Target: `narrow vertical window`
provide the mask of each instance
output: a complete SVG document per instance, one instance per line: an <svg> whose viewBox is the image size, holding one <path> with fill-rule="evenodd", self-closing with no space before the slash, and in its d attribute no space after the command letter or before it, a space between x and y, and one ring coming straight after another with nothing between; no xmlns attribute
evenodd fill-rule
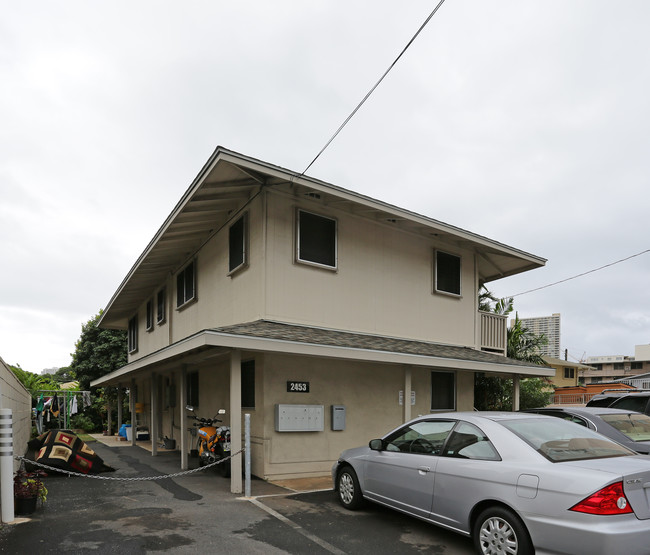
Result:
<svg viewBox="0 0 650 555"><path fill-rule="evenodd" d="M156 318L158 324L162 324L165 320L166 290L164 288L157 292L157 314Z"/></svg>
<svg viewBox="0 0 650 555"><path fill-rule="evenodd" d="M128 347L128 352L131 353L137 351L138 345L138 333L137 325L138 327L137 315L129 319L128 326L128 333L127 337Z"/></svg>
<svg viewBox="0 0 650 555"><path fill-rule="evenodd" d="M461 257L441 251L435 251L435 291L461 296Z"/></svg>
<svg viewBox="0 0 650 555"><path fill-rule="evenodd" d="M195 271L196 261L194 260L178 273L177 278L177 307L180 307L192 300L194 300L196 296L196 273Z"/></svg>
<svg viewBox="0 0 650 555"><path fill-rule="evenodd" d="M229 273L233 273L248 264L248 254L247 250L248 240L248 219L247 214L243 214L229 229Z"/></svg>
<svg viewBox="0 0 650 555"><path fill-rule="evenodd" d="M241 362L241 404L242 408L255 408L255 360Z"/></svg>
<svg viewBox="0 0 650 555"><path fill-rule="evenodd" d="M146 330L150 332L153 328L153 301L152 299L147 302L146 307Z"/></svg>
<svg viewBox="0 0 650 555"><path fill-rule="evenodd" d="M186 377L187 383L187 404L195 407L199 407L199 375L198 371L188 373Z"/></svg>

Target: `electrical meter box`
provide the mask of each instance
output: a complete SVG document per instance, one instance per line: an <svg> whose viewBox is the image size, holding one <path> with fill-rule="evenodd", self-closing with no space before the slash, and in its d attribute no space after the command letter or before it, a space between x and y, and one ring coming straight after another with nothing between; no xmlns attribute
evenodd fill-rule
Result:
<svg viewBox="0 0 650 555"><path fill-rule="evenodd" d="M340 431L345 430L346 418L346 409L344 405L332 405L331 408L332 412L331 417L331 427L333 431Z"/></svg>
<svg viewBox="0 0 650 555"><path fill-rule="evenodd" d="M319 405L275 404L275 431L280 432L305 432L324 431L324 405Z"/></svg>

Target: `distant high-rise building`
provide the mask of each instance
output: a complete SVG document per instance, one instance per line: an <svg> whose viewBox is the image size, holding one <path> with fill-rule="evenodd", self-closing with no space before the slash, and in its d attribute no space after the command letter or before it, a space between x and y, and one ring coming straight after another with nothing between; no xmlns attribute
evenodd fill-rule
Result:
<svg viewBox="0 0 650 555"><path fill-rule="evenodd" d="M537 335L544 335L548 340L548 344L540 348L540 354L560 359L560 314L556 313L551 316L526 318L520 318L522 326L530 330Z"/></svg>

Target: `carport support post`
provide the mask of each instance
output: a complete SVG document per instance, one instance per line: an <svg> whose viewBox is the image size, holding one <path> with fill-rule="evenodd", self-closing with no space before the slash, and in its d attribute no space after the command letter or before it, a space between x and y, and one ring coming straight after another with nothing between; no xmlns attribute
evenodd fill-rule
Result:
<svg viewBox="0 0 650 555"><path fill-rule="evenodd" d="M403 408L403 412L404 422L410 421L412 417L411 414L411 400L412 378L412 368L409 366L405 368L404 375L404 391Z"/></svg>
<svg viewBox="0 0 650 555"><path fill-rule="evenodd" d="M158 420L157 416L158 410L158 377L155 372L151 374L151 386L150 390L151 398L150 407L151 411L150 433L150 437L152 449L152 457L157 455L159 431L158 430Z"/></svg>
<svg viewBox="0 0 650 555"><path fill-rule="evenodd" d="M0 408L0 487L1 521L4 523L10 523L14 521L13 471L13 435L12 410L7 408Z"/></svg>
<svg viewBox="0 0 650 555"><path fill-rule="evenodd" d="M181 470L189 470L188 452L189 450L188 441L188 434L186 414L185 408L187 399L187 369L186 365L182 365L181 369L179 393L180 397L179 401L180 427L180 434Z"/></svg>
<svg viewBox="0 0 650 555"><path fill-rule="evenodd" d="M135 407L136 401L136 387L135 378L131 378L131 386L129 394L129 402L131 418L131 437L132 435L131 444L132 446L136 446L136 435L137 430L136 421L137 419Z"/></svg>
<svg viewBox="0 0 650 555"><path fill-rule="evenodd" d="M117 390L117 428L118 434L121 429L122 423L122 404L123 406L122 391L121 384L118 383Z"/></svg>
<svg viewBox="0 0 650 555"><path fill-rule="evenodd" d="M242 422L241 399L241 350L233 349L230 354L230 408L231 414L230 418L231 438L231 453L236 453L241 450L242 444ZM240 453L231 459L231 493L242 494L242 455Z"/></svg>
<svg viewBox="0 0 650 555"><path fill-rule="evenodd" d="M513 404L512 411L518 411L520 407L520 375L513 375L513 390L512 394Z"/></svg>

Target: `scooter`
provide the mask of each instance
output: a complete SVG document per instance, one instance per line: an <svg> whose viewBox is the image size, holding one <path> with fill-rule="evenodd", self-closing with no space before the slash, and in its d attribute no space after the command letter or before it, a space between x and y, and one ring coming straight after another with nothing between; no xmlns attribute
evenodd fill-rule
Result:
<svg viewBox="0 0 650 555"><path fill-rule="evenodd" d="M188 417L198 421L192 425L198 428L197 447L199 459L199 466L205 466L226 458L230 456L231 448L231 434L229 426L221 426L215 427L215 424L223 422L215 417L210 419L200 418L193 414ZM231 472L231 467L230 458L220 464L216 465L220 474L225 477L229 477ZM186 410L193 412L195 407L187 405ZM225 409L219 409L218 415L225 414Z"/></svg>

